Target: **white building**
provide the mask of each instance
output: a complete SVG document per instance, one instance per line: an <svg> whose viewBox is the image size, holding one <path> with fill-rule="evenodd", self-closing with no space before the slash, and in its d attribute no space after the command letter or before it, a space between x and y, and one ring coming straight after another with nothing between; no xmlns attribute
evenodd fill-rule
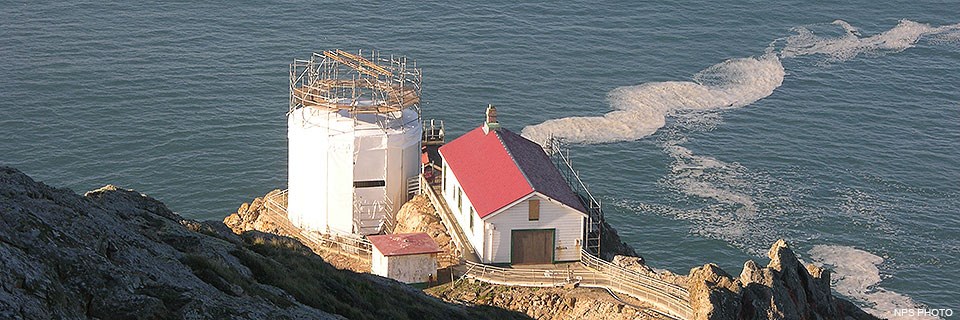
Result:
<svg viewBox="0 0 960 320"><path fill-rule="evenodd" d="M377 55L364 56L337 50L316 53L308 60L297 60L290 66L290 107L288 113L289 160L288 165L288 219L302 229L327 233L365 235L391 230L395 213L408 197L411 180L415 182L420 170L420 143L422 136L419 102L420 96L420 69L408 68L406 58L381 58Z"/></svg>
<svg viewBox="0 0 960 320"><path fill-rule="evenodd" d="M425 284L437 280L437 261L436 256L441 250L435 241L427 233L409 233L405 234L376 235L367 236L373 247L371 273L410 284Z"/></svg>
<svg viewBox="0 0 960 320"><path fill-rule="evenodd" d="M445 199L471 244L484 263L537 264L579 260L587 217L585 207L538 144L500 127L496 119L496 110L491 106L487 111L487 120L485 124L448 143L440 148L444 168L442 186Z"/></svg>

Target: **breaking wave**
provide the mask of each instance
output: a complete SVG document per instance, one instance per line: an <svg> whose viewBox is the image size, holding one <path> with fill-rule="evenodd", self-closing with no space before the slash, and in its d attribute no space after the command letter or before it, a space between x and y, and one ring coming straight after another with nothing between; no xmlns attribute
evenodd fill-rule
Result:
<svg viewBox="0 0 960 320"><path fill-rule="evenodd" d="M601 116L571 117L548 120L542 123L525 127L522 131L522 135L534 141L542 142L551 136L561 138L574 143L600 143L636 140L654 133L666 124L666 118L677 111L690 110L709 110L744 107L770 95L782 84L785 74L781 59L810 55L825 55L830 61L845 61L864 53L881 54L885 52L899 52L911 47L924 36L934 36L936 41L950 41L957 38L960 31L960 24L937 27L902 19L896 27L879 34L867 37L861 36L859 30L845 21L837 20L830 24L843 30L841 35L833 37L821 36L811 30L816 26L804 26L793 28L795 35L774 40L768 52L758 57L731 59L712 66L694 75L692 81L678 81L656 82L616 88L608 93L609 105L615 110ZM786 43L780 50L773 49L778 43Z"/></svg>
<svg viewBox="0 0 960 320"><path fill-rule="evenodd" d="M878 317L893 319L937 319L939 318L924 315L905 317L899 317L892 311L898 309L914 309L924 307L909 297L884 289L878 285L883 280L878 267L885 259L869 252L846 246L816 245L808 252L814 264L821 266L829 266L833 271L832 276L832 287L839 293L845 296L860 301L864 310Z"/></svg>

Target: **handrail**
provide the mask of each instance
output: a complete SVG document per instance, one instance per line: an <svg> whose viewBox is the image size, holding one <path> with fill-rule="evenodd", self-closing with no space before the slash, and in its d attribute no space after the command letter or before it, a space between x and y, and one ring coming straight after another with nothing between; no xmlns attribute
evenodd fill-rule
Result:
<svg viewBox="0 0 960 320"><path fill-rule="evenodd" d="M556 270L513 268L504 268L466 261L466 271L463 276L490 283L513 286L544 287L553 287L576 283L580 286L600 288L628 295L652 305L660 312L668 316L680 319L690 319L693 315L687 289L601 260L582 250L581 264L567 270Z"/></svg>
<svg viewBox="0 0 960 320"><path fill-rule="evenodd" d="M437 194L433 188L422 174L419 175L421 185L426 187L421 189L425 191L432 204L439 214L441 222L447 230L458 250L463 253L469 252L472 255L477 255L472 245L468 243L466 238L458 230L459 226L456 221L449 221L454 215L448 211L444 203L441 196Z"/></svg>
<svg viewBox="0 0 960 320"><path fill-rule="evenodd" d="M590 191L586 184L581 178L577 170L573 168L572 161L569 156L569 150L565 148L562 139L551 136L545 143L545 150L553 159L558 170L560 170L568 184L578 195L581 199L588 212L588 224L585 228L584 233L585 242L584 247L595 252L596 255L600 255L602 234L604 231L604 216L601 202ZM595 236L592 232L596 231Z"/></svg>
<svg viewBox="0 0 960 320"><path fill-rule="evenodd" d="M625 268L600 259L586 252L582 252L580 261L585 266L598 272L613 273L617 273L624 278L628 278L646 287L651 287L660 292L674 296L680 299L688 300L689 294L688 289L675 284L640 273L637 271Z"/></svg>
<svg viewBox="0 0 960 320"><path fill-rule="evenodd" d="M681 319L688 319L694 317L689 298L689 290L681 286L629 269L605 261L581 249L580 263L575 268L551 270L547 269L503 268L465 260L455 255L445 254L438 254L438 263L456 264L463 262L467 268L463 276L490 283L512 286L541 287L555 287L570 284L577 284L584 287L600 288L627 295L650 304L658 311L670 317ZM363 259L371 259L372 247L368 240L344 235L304 231L299 235L325 247L334 247ZM273 206L277 212L286 214L286 206L276 199L285 196L288 190L264 196L264 202ZM459 234L445 224L454 223L441 218L459 250L473 250L472 246L460 239ZM444 208L435 201L440 201L439 197L421 174L420 176L425 192L437 208Z"/></svg>
<svg viewBox="0 0 960 320"><path fill-rule="evenodd" d="M299 235L308 240L323 247L330 248L334 248L338 251L355 255L360 258L366 259L370 259L372 254L372 245L367 239L355 237L351 235L346 235L331 233L325 233L314 231L301 230ZM284 196L288 193L287 188L277 193L269 194L263 198L265 203L273 206L275 208L268 208L276 211L286 217L287 212L286 205L279 202L276 198Z"/></svg>

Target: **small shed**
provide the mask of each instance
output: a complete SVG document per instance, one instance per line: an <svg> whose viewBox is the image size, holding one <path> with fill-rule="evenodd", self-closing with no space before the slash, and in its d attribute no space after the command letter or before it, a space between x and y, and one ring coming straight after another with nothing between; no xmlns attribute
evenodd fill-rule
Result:
<svg viewBox="0 0 960 320"><path fill-rule="evenodd" d="M371 271L374 274L410 284L425 284L437 278L437 253L442 251L434 240L427 233L405 233L403 234L375 235L366 237L373 246Z"/></svg>

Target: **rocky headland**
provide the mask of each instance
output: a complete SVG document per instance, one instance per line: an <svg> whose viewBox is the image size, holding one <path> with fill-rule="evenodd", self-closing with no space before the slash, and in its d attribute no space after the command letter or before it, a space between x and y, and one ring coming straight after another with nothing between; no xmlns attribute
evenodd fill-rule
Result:
<svg viewBox="0 0 960 320"><path fill-rule="evenodd" d="M364 273L364 261L303 241L264 199L286 201L278 190L244 204L222 222L188 220L170 211L163 203L135 191L109 185L82 195L45 185L12 168L0 166L0 266L6 271L0 275L0 319L84 318L105 319L206 319L210 318L351 319L406 319L427 318L502 319L521 318L556 319L667 319L642 302L594 288L521 288L460 281L420 291L396 282ZM712 263L692 269L686 276L653 269L613 232L607 232L605 249L613 263L688 288L695 319L877 319L830 292L830 270L802 264L784 240L776 242L767 254L771 261L764 267L748 260L739 276L732 276ZM446 231L427 200L419 196L400 209L397 231L429 233L446 250L455 250Z"/></svg>
<svg viewBox="0 0 960 320"><path fill-rule="evenodd" d="M0 167L0 282L0 319L426 319L526 319L527 315L493 307L446 302L392 280L333 267L295 239L249 230L237 235L221 222L201 222L185 219L172 212L161 202L132 190L109 186L79 195L70 190L47 186L10 167Z"/></svg>

